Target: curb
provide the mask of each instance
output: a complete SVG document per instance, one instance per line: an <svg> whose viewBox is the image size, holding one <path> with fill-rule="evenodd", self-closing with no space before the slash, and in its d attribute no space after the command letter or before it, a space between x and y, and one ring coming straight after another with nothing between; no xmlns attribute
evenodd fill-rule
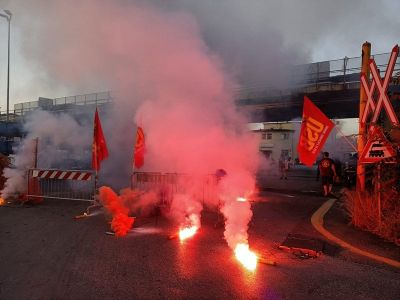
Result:
<svg viewBox="0 0 400 300"><path fill-rule="evenodd" d="M266 191L278 193L282 193L298 195L305 195L318 197L322 197L320 192L318 191L311 190L307 191L297 190L288 189L280 188L260 187L259 190L262 191Z"/></svg>
<svg viewBox="0 0 400 300"><path fill-rule="evenodd" d="M328 231L323 227L323 220L324 216L329 210L332 206L335 203L336 199L329 199L316 211L314 213L311 218L311 222L315 229L328 239L334 242L344 248L352 252L372 259L389 265L400 269L400 262L392 259L374 254L363 250L353 246L345 241L338 238Z"/></svg>

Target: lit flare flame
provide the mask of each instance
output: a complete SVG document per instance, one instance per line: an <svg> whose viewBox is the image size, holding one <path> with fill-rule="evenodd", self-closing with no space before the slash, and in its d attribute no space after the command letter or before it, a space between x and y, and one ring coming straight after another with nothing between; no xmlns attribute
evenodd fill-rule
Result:
<svg viewBox="0 0 400 300"><path fill-rule="evenodd" d="M255 270L257 266L258 257L257 256L254 252L250 251L249 248L248 244L242 243L240 243L236 246L235 251L235 256L238 261L247 269L251 271Z"/></svg>
<svg viewBox="0 0 400 300"><path fill-rule="evenodd" d="M179 239L182 241L191 237L194 236L198 229L198 227L196 226L190 226L192 227L187 227L179 230Z"/></svg>
<svg viewBox="0 0 400 300"><path fill-rule="evenodd" d="M6 203L6 201L2 198L0 198L0 206L7 204Z"/></svg>
<svg viewBox="0 0 400 300"><path fill-rule="evenodd" d="M237 200L239 202L247 202L247 199L244 197L237 197L236 201Z"/></svg>

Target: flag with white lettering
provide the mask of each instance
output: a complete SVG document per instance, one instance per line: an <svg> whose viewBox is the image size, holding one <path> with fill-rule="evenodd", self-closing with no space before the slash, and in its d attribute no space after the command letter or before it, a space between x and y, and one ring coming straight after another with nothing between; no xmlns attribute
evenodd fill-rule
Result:
<svg viewBox="0 0 400 300"><path fill-rule="evenodd" d="M312 166L325 143L331 131L335 125L326 115L315 106L307 96L304 96L304 101L302 122L297 150L299 155L299 160L304 164L308 166Z"/></svg>

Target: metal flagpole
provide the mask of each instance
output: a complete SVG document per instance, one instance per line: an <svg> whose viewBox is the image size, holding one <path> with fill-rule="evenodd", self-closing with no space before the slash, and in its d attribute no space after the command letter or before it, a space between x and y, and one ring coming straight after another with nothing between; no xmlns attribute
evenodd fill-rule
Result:
<svg viewBox="0 0 400 300"><path fill-rule="evenodd" d="M354 150L356 152L358 151L354 144L352 144L348 138L347 139L347 135L346 137L341 130L335 125L335 128L340 135L342 135L342 136L345 140Z"/></svg>

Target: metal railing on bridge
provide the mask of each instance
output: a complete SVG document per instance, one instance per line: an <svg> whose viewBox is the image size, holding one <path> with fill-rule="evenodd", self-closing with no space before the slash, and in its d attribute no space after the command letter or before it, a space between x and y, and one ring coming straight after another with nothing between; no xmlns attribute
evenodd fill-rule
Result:
<svg viewBox="0 0 400 300"><path fill-rule="evenodd" d="M100 105L108 103L112 101L112 97L110 91L102 92L79 95L69 96L51 99L52 98L41 98L37 101L32 101L28 102L18 103L14 105L14 110L9 110L9 121L13 122L17 120L22 116L31 111L41 108L45 110L56 111L65 111L75 109L80 106L89 105ZM7 112L1 111L0 117L0 121L6 122L7 118Z"/></svg>
<svg viewBox="0 0 400 300"><path fill-rule="evenodd" d="M297 91L324 90L334 90L346 88L359 88L361 67L361 56L349 58L347 57L340 59L332 60L294 66L287 68L287 76L283 76L286 83L279 85L273 85L268 81L250 82L239 88L236 92L236 99L245 99L261 97L274 97L285 96ZM389 59L391 53L383 53L370 56L374 59L383 78ZM400 61L398 59L394 69L393 76L394 80L398 83L400 76Z"/></svg>
<svg viewBox="0 0 400 300"><path fill-rule="evenodd" d="M284 84L274 85L268 80L262 81L242 83L242 86L236 90L235 96L237 100L256 98L260 97L264 98L284 96L300 91L305 92L309 92L315 90L334 90L346 88L359 88L361 65L361 56L349 58L347 57L340 59L304 64L290 67L286 69L287 76L284 76ZM37 109L41 107L46 110L63 111L74 109L82 105L99 105L112 102L112 97L110 91L63 97L53 99L45 98L41 98L37 101L19 103L14 105L14 110L10 110L8 118L10 122L17 120L26 113ZM375 54L371 56L375 61L383 78L390 55L390 53ZM395 66L393 76L398 85L400 78L400 60L398 60ZM5 112L1 110L0 117L0 121L4 122L8 119Z"/></svg>

